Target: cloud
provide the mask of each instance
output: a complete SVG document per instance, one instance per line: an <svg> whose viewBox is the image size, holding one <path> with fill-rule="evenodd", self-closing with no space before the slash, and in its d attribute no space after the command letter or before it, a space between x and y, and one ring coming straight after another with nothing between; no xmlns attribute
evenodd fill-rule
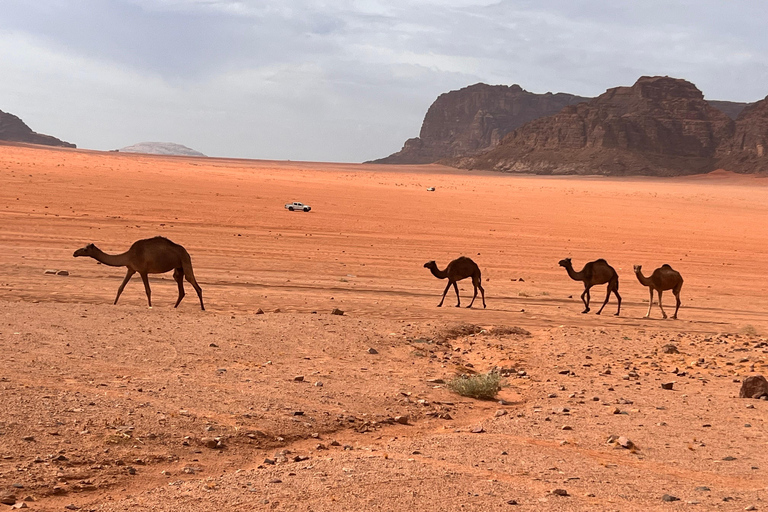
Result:
<svg viewBox="0 0 768 512"><path fill-rule="evenodd" d="M592 96L616 85L630 85L641 75L667 74L692 80L709 98L752 101L768 95L768 42L762 25L768 16L768 3L741 1L738 9L717 0L621 2L590 0L487 1L479 0L290 0L232 1L208 0L4 0L0 26L0 108L23 117L33 128L93 149L109 149L147 140L179 142L210 155L264 158L359 161L383 156L397 150L406 138L417 135L424 113L438 94L481 81L520 85L533 92L560 91Z"/></svg>

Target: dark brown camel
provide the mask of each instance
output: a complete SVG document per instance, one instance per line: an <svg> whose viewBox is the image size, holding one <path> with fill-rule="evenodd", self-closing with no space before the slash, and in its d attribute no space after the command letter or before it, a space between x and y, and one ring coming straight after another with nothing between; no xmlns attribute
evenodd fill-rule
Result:
<svg viewBox="0 0 768 512"><path fill-rule="evenodd" d="M147 274L154 273L163 273L174 270L173 276L178 285L179 295L175 305L177 307L185 295L183 284L183 278L187 279L195 289L200 300L201 309L205 309L203 304L202 291L194 276L189 254L183 247L163 237L158 236L150 239L138 240L126 252L116 255L109 255L100 250L92 243L74 252L73 257L88 256L108 266L127 267L127 273L117 292L114 304L116 304L126 285L134 273L138 272L143 280L148 301L151 308L151 293Z"/></svg>
<svg viewBox="0 0 768 512"><path fill-rule="evenodd" d="M586 309L581 313L588 313L590 310L589 304L590 300L590 288L597 285L608 283L607 292L605 300L597 315L600 315L609 298L612 291L618 300L618 308L615 314L617 317L620 313L621 301L621 297L618 292L619 284L618 275L614 268L609 265L604 259L600 259L587 263L580 272L574 271L570 257L559 261L559 265L564 267L568 273L569 277L574 280L583 282L585 289L581 296Z"/></svg>
<svg viewBox="0 0 768 512"><path fill-rule="evenodd" d="M666 290L672 290L676 298L676 309L672 318L677 320L677 314L681 304L680 293L683 282L682 276L668 264L665 264L655 270L649 278L642 275L642 265L635 265L634 270L638 280L644 286L649 287L650 293L649 307L645 318L649 318L653 301L653 293L655 289L658 295L659 305L664 319L668 318L662 306L662 292Z"/></svg>
<svg viewBox="0 0 768 512"><path fill-rule="evenodd" d="M483 307L486 307L484 296L484 290L481 284L481 271L475 262L469 258L462 256L449 263L445 270L441 271L439 270L435 261L430 261L424 264L424 267L429 269L436 278L441 279L448 278L449 281L445 289L441 300L437 307L441 307L445 298L447 292L452 284L454 288L457 296L457 303L456 307L460 307L460 300L457 282L471 276L474 289L474 293L472 301L468 307L471 308L477 295L478 287L482 295Z"/></svg>

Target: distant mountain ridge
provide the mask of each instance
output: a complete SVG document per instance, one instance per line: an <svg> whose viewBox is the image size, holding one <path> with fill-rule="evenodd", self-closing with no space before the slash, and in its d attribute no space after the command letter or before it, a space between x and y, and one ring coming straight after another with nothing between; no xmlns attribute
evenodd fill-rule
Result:
<svg viewBox="0 0 768 512"><path fill-rule="evenodd" d="M205 157L203 153L197 151L180 144L165 142L143 142L121 148L120 147L119 152L134 153L139 153L159 155L184 156Z"/></svg>
<svg viewBox="0 0 768 512"><path fill-rule="evenodd" d="M55 137L35 132L18 117L12 114L0 111L0 141L18 142L72 148L76 148L75 144L63 141Z"/></svg>
<svg viewBox="0 0 768 512"><path fill-rule="evenodd" d="M595 99L563 93L534 94L524 90L519 85L505 86L499 85L493 86L480 83L459 90L441 94L429 108L424 118L419 137L408 139L401 150L387 157L372 161L372 163L419 164L438 162L454 165L485 165L481 156L499 146L508 134L537 119L560 115L563 110ZM733 122L751 103L712 100L707 101L694 85L694 96L704 104L708 104L709 115L714 116L721 112ZM630 172L643 172L640 165L632 165ZM649 172L667 173L657 169ZM671 173L682 172L669 169ZM727 125L727 120L720 118Z"/></svg>
<svg viewBox="0 0 768 512"><path fill-rule="evenodd" d="M590 99L565 93L554 93L537 94L526 91L518 85L507 86L478 83L459 90L441 94L429 108L424 118L419 137L408 139L400 151L382 159L374 160L370 163L415 164L431 163L443 159L479 152L495 146L508 133L531 120L559 112L563 107Z"/></svg>
<svg viewBox="0 0 768 512"><path fill-rule="evenodd" d="M705 100L702 92L691 83L684 80L667 77L641 77L633 86L612 88L592 100L564 108L555 115L536 119L511 132L495 147L483 153L442 160L446 164L459 167L524 173L547 174L657 175L668 176L709 172L719 168L744 173L768 172L766 149L768 141L768 98L742 108L735 121L725 113Z"/></svg>

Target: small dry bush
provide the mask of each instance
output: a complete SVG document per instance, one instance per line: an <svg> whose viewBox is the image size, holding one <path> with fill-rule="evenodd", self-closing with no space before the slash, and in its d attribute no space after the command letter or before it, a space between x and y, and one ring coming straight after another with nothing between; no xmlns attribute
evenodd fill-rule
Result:
<svg viewBox="0 0 768 512"><path fill-rule="evenodd" d="M490 400L494 399L497 393L501 388L501 377L498 373L492 372L491 373L468 376L461 376L454 379L447 384L448 388L462 396L472 397L477 399Z"/></svg>
<svg viewBox="0 0 768 512"><path fill-rule="evenodd" d="M496 326L490 329L490 334L498 336L511 335L530 336L530 332L522 328L514 326Z"/></svg>
<svg viewBox="0 0 768 512"><path fill-rule="evenodd" d="M437 338L443 341L447 341L479 333L484 329L480 326L467 323L459 324L444 329L437 334Z"/></svg>

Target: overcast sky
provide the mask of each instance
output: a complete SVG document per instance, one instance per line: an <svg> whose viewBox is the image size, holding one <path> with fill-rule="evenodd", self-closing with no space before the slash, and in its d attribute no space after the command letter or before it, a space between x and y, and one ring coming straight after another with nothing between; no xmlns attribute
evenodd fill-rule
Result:
<svg viewBox="0 0 768 512"><path fill-rule="evenodd" d="M426 110L439 94L475 83L518 84L531 92L566 92L593 97L617 85L631 85L641 75L668 75L691 80L710 100L755 101L768 96L768 2L761 0L540 0L532 1L438 0L426 1L386 0L0 0L0 109L20 116L34 131L49 134L90 149L111 150L143 141L178 142L211 156L351 162L383 157L399 149L407 138L417 136Z"/></svg>

